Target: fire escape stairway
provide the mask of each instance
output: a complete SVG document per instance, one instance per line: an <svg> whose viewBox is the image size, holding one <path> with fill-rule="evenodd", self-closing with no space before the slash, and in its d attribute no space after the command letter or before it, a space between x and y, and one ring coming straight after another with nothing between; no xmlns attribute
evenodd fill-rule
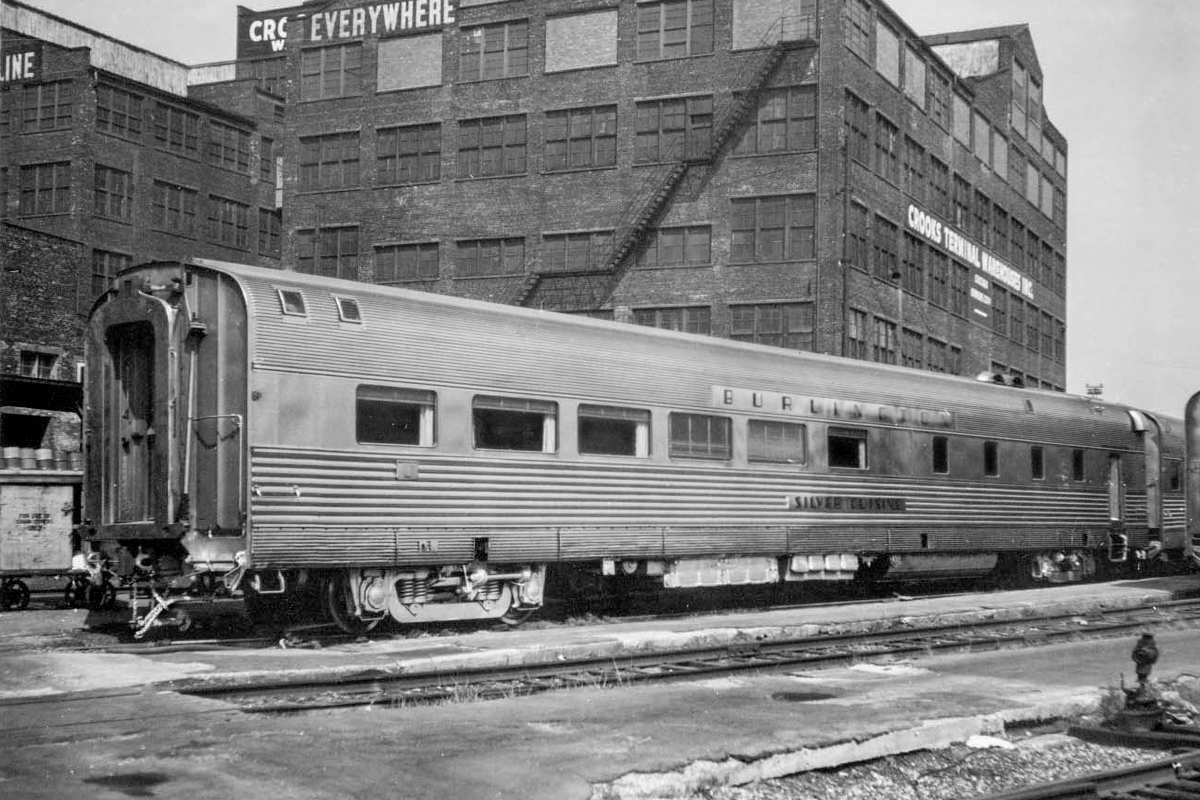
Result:
<svg viewBox="0 0 1200 800"><path fill-rule="evenodd" d="M647 233L659 218L692 164L713 164L730 143L738 129L757 108L760 96L789 50L812 43L811 26L802 38L785 39L780 33L788 27L785 20L779 20L764 37L764 42L770 42L760 57L746 64L732 85L746 87L731 98L716 116L709 146L700 155L676 154L676 160L659 165L647 178L629 204L614 233L612 251L602 266L584 269L529 273L518 288L514 304L557 310L592 310L600 308L610 297L626 273Z"/></svg>

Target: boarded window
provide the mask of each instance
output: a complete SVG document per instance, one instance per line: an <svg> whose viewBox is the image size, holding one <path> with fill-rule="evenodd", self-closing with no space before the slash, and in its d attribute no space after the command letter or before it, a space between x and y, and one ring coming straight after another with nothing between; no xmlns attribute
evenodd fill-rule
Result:
<svg viewBox="0 0 1200 800"><path fill-rule="evenodd" d="M546 22L546 34L545 73L617 64L617 10L603 11L549 18Z"/></svg>
<svg viewBox="0 0 1200 800"><path fill-rule="evenodd" d="M377 91L400 90L442 85L442 58L443 34L439 33L380 40L378 48L378 68Z"/></svg>

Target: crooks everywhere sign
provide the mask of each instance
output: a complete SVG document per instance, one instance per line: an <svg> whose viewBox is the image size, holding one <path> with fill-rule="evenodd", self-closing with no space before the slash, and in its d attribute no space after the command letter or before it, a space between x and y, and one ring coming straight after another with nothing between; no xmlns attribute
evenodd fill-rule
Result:
<svg viewBox="0 0 1200 800"><path fill-rule="evenodd" d="M237 57L241 59L265 56L281 52L299 35L299 43L332 43L345 40L387 36L438 28L455 22L456 0L396 0L392 2L367 3L333 10L309 10L302 6L263 12L239 8Z"/></svg>

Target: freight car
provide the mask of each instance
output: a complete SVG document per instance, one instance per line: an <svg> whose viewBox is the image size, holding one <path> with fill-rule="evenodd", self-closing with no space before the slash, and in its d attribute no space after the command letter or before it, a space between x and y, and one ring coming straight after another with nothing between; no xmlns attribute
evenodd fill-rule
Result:
<svg viewBox="0 0 1200 800"><path fill-rule="evenodd" d="M1185 561L1182 422L1091 399L573 316L201 259L127 269L91 312L88 351L86 508L91 542L131 569L186 576L194 587L237 587L252 609L306 595L319 598L329 616L346 630L364 630L389 617L402 623L516 617L542 604L548 568L587 582L639 578L672 588L802 581L920 579L992 574L1024 581L1067 581L1132 570L1148 556Z"/></svg>

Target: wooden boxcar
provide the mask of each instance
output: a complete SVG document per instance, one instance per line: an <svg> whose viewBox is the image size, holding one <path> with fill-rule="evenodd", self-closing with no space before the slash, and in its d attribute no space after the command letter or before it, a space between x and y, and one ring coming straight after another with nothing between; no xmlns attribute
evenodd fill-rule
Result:
<svg viewBox="0 0 1200 800"><path fill-rule="evenodd" d="M1041 580L1077 580L1157 554L1185 559L1182 424L1138 410L1073 396L636 326L294 273L198 259L129 269L91 313L86 414L89 439L86 504L94 541L164 573L223 574L252 600L319 587L333 619L351 629L389 616L401 621L498 617L540 605L547 568L603 577L642 576L670 588L787 581L912 578L1004 572Z"/></svg>

